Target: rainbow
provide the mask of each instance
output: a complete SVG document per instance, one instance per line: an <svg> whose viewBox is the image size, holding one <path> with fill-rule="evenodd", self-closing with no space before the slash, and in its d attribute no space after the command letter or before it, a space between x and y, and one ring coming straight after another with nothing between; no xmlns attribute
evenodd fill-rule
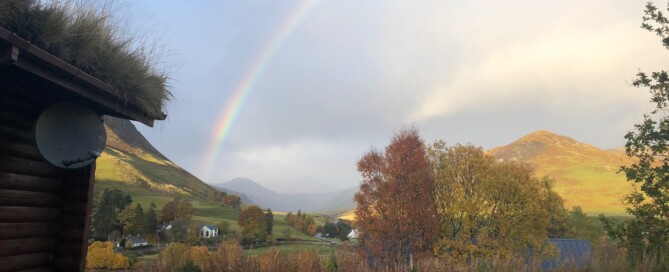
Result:
<svg viewBox="0 0 669 272"><path fill-rule="evenodd" d="M204 180L209 179L222 145L228 136L241 109L244 103L248 98L255 86L281 46L290 35L314 9L319 0L306 0L298 4L289 14L274 34L251 62L246 71L238 81L233 90L231 95L217 119L214 132L209 142L203 165L204 167L202 172Z"/></svg>

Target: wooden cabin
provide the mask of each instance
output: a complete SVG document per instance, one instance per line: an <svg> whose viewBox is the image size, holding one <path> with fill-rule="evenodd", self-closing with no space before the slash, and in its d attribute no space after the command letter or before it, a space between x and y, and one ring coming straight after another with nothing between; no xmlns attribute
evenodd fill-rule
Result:
<svg viewBox="0 0 669 272"><path fill-rule="evenodd" d="M148 116L137 106L122 98L116 89L44 51L0 27L0 271L83 271L85 267L91 217L95 164L75 170L62 169L51 165L41 156L35 145L34 124L40 113L50 105L60 102L73 102L86 106L100 115L108 115L138 121L152 127L154 120L163 120L166 116Z"/></svg>

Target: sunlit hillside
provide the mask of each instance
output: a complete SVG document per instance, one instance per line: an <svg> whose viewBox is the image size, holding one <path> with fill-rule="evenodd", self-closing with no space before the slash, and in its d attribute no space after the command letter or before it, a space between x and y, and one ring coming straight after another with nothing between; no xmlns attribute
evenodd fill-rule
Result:
<svg viewBox="0 0 669 272"><path fill-rule="evenodd" d="M212 195L215 189L200 180L172 162L155 149L136 129L133 124L126 120L105 117L105 126L107 134L107 146L101 157L97 161L95 190L100 191L106 188L116 188L129 193L134 196L175 196L179 195L187 197L206 198Z"/></svg>
<svg viewBox="0 0 669 272"><path fill-rule="evenodd" d="M579 142L571 138L555 134L548 131L538 131L525 136L510 144L489 150L490 154L500 159L526 162L534 167L538 175L553 177L556 181L556 190L565 200L565 205L569 207L579 205L588 213L594 214L603 212L609 214L624 214L624 208L620 199L631 191L631 186L622 173L617 173L621 165L628 165L632 162L621 149L603 150L585 143Z"/></svg>

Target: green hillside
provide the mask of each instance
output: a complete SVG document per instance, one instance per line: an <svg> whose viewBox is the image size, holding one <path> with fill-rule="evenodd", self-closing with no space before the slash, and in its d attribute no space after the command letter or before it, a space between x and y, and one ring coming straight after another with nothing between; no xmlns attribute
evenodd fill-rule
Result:
<svg viewBox="0 0 669 272"><path fill-rule="evenodd" d="M230 207L225 206L212 200L214 193L217 189L203 182L168 159L152 146L136 129L129 121L115 118L105 117L104 121L107 134L107 147L101 156L97 159L95 191L96 194L106 189L118 189L131 195L133 203L138 203L147 208L153 202L159 211L176 196L188 199L192 205L192 220L204 224L217 224L223 221L229 222L231 230L241 231L237 223L239 211ZM314 239L288 225L285 219L285 213L275 213L274 230L274 235L282 238L284 229L288 229L292 238L305 239Z"/></svg>

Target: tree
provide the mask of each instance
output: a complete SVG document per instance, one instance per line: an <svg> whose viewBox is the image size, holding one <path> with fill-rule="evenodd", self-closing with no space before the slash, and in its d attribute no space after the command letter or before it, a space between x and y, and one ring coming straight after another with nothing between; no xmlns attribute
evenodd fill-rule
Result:
<svg viewBox="0 0 669 272"><path fill-rule="evenodd" d="M273 227L273 214L271 210L272 209L267 208L265 215L265 225L266 227L265 232L269 235L273 234L272 233Z"/></svg>
<svg viewBox="0 0 669 272"><path fill-rule="evenodd" d="M339 220L336 225L338 234L337 237L338 238L343 241L348 240L348 233L349 235L352 230L352 227L348 224L343 221L344 220Z"/></svg>
<svg viewBox="0 0 669 272"><path fill-rule="evenodd" d="M123 228L123 231L125 235L136 235L138 230L137 226L133 223L136 217L136 208L134 208L130 205L129 204L126 208L121 211L118 215L118 219Z"/></svg>
<svg viewBox="0 0 669 272"><path fill-rule="evenodd" d="M222 221L216 225L217 229L218 227L219 235L223 236L229 233L230 231L230 223L229 223L226 221Z"/></svg>
<svg viewBox="0 0 669 272"><path fill-rule="evenodd" d="M357 204L356 214L358 230L364 237L364 244L375 258L382 265L397 267L408 263L411 255L430 251L438 231L432 191L434 186L429 163L423 141L415 128L401 130L395 134L383 153L373 149L364 154L357 164L357 168L362 177L360 189L355 195L354 199Z"/></svg>
<svg viewBox="0 0 669 272"><path fill-rule="evenodd" d="M634 159L635 163L630 166L622 166L621 170L634 185L633 191L623 199L628 206L627 211L633 218L620 223L600 215L600 219L609 235L619 241L621 246L627 248L630 262L634 265L646 258L654 259L660 264L669 265L669 194L669 117L666 110L669 105L669 72L663 70L649 74L640 71L632 85L648 88L651 94L651 102L655 103L655 108L651 113L644 116L642 121L634 126L634 131L629 132L625 135L626 143L626 154ZM642 23L643 28L660 36L663 46L669 50L669 19L653 3L647 2Z"/></svg>
<svg viewBox="0 0 669 272"><path fill-rule="evenodd" d="M567 237L569 229L567 222L569 215L569 213L564 205L564 201L560 195L552 189L554 188L555 181L545 176L542 180L546 193L546 195L544 207L546 208L549 218L549 224L547 230L548 237L557 238Z"/></svg>
<svg viewBox="0 0 669 272"><path fill-rule="evenodd" d="M175 200L173 198L173 200L165 204L161 212L161 221L164 222L171 222L175 220L178 206L179 203Z"/></svg>
<svg viewBox="0 0 669 272"><path fill-rule="evenodd" d="M132 221L132 225L134 228L135 232L133 233L138 234L143 230L144 223L145 225L144 219L145 215L144 214L143 209L140 203L137 203L136 207L135 208L135 215Z"/></svg>
<svg viewBox="0 0 669 272"><path fill-rule="evenodd" d="M164 222L170 222L178 218L183 218L190 219L192 214L192 205L187 199L176 198L169 202L163 207L161 219Z"/></svg>
<svg viewBox="0 0 669 272"><path fill-rule="evenodd" d="M567 237L580 238L589 240L593 244L598 243L600 238L604 234L598 221L594 218L589 218L586 213L585 214L580 206L574 206L570 212L569 210L568 217L566 222L567 228Z"/></svg>
<svg viewBox="0 0 669 272"><path fill-rule="evenodd" d="M527 254L529 247L535 253L544 253L547 237L547 229L549 222L547 203L555 202L556 195L551 191L550 182L535 178L532 169L527 165L514 162L497 162L492 156L485 153L482 148L471 145L456 145L450 148L442 141L436 141L428 150L435 182L434 196L440 228L440 238L436 250L439 254L467 261L480 257L490 256L509 257L520 254Z"/></svg>
<svg viewBox="0 0 669 272"><path fill-rule="evenodd" d="M96 241L88 247L86 266L87 269L127 269L129 266L129 262L128 258L119 253L113 253L113 242L102 242Z"/></svg>
<svg viewBox="0 0 669 272"><path fill-rule="evenodd" d="M263 240L267 237L268 233L266 231L267 228L266 223L266 217L262 210L256 206L249 206L242 211L239 216L238 221L239 226L242 227L242 234L247 243L256 239Z"/></svg>
<svg viewBox="0 0 669 272"><path fill-rule="evenodd" d="M239 196L235 195L227 195L223 197L223 202L224 204L233 208L238 209L240 208L241 201Z"/></svg>
<svg viewBox="0 0 669 272"><path fill-rule="evenodd" d="M190 219L192 214L192 204L187 200L183 199L179 201L178 207L176 213L176 218L183 218Z"/></svg>
<svg viewBox="0 0 669 272"><path fill-rule="evenodd" d="M632 85L648 88L651 94L651 102L655 103L655 109L649 114L644 115L643 120L634 126L635 131L631 131L626 134L625 152L636 161L630 166L622 166L621 170L634 185L633 191L625 197L624 201L627 205L627 211L633 218L620 223L600 215L604 227L610 236L618 240L621 246L627 248L629 260L634 266L645 258L654 260L659 264L664 266L662 270L669 270L669 212L669 117L666 110L669 105L669 72L663 70L649 74L640 71ZM653 3L647 2L641 27L661 37L663 47L669 50L669 19Z"/></svg>
<svg viewBox="0 0 669 272"><path fill-rule="evenodd" d="M92 225L94 236L97 240L107 240L109 234L118 224L117 216L119 212L132 202L131 197L127 194L125 194L119 190L111 190L105 189L97 199L92 218Z"/></svg>
<svg viewBox="0 0 669 272"><path fill-rule="evenodd" d="M155 234L158 223L157 214L155 208L156 210L156 206L152 201L149 208L144 217L144 221L142 225L142 232L147 234L150 235Z"/></svg>

